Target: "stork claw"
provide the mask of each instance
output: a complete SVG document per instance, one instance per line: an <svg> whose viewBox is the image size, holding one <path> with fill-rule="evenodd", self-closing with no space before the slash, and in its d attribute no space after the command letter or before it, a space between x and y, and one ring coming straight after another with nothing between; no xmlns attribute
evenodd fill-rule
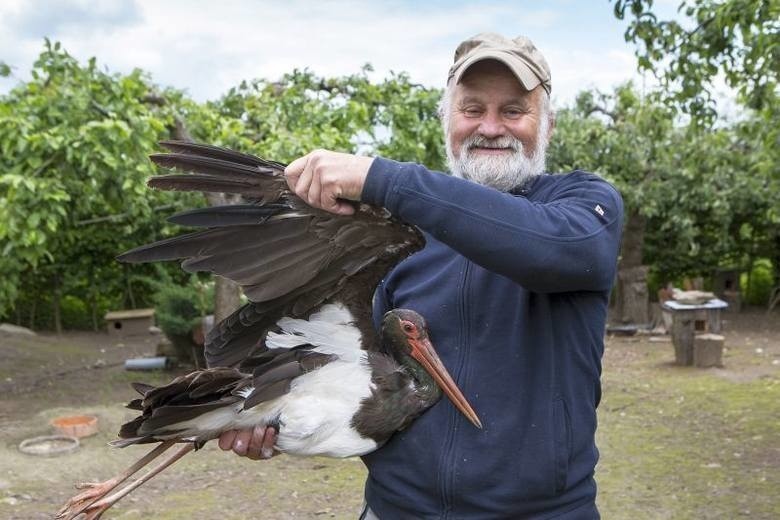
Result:
<svg viewBox="0 0 780 520"><path fill-rule="evenodd" d="M84 513L86 520L95 520L101 517L104 512L125 496L194 449L194 443L187 443L181 447L171 456L150 470L141 477L116 491L115 489L137 471L170 447L175 444L175 441L165 441L143 457L129 468L119 475L102 483L81 483L75 487L86 490L68 500L55 516L55 520L72 520Z"/></svg>
<svg viewBox="0 0 780 520"><path fill-rule="evenodd" d="M73 511L66 507L62 509L54 519L72 520L83 514L84 516L84 520L98 520L102 515L114 502L104 500L100 500L93 500L85 504L78 504L75 510Z"/></svg>
<svg viewBox="0 0 780 520"><path fill-rule="evenodd" d="M72 520L84 512L88 519L97 519L111 505L107 505L99 511L87 512L91 507L144 466L175 444L175 441L166 441L161 443L143 457L117 476L103 482L83 482L75 485L76 489L85 491L70 498L57 513L55 520Z"/></svg>
<svg viewBox="0 0 780 520"><path fill-rule="evenodd" d="M56 514L55 519L60 520L72 520L82 513L86 513L88 518L99 518L102 511L96 516L91 516L87 512L90 507L109 492L116 487L118 483L115 477L104 482L96 483L79 483L75 485L76 489L85 490L69 499Z"/></svg>
<svg viewBox="0 0 780 520"><path fill-rule="evenodd" d="M101 485L106 483L86 482L75 483L74 487L79 490L86 489L90 489Z"/></svg>

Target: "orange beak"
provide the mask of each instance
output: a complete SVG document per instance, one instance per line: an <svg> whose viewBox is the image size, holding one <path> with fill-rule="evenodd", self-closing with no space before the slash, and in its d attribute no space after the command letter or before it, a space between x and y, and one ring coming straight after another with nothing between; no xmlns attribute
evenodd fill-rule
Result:
<svg viewBox="0 0 780 520"><path fill-rule="evenodd" d="M430 341L427 338L423 339L414 339L408 338L408 343L412 347L411 354L425 369L434 379L439 386L459 411L465 415L472 424L481 429L482 425L476 413L461 392L444 366Z"/></svg>

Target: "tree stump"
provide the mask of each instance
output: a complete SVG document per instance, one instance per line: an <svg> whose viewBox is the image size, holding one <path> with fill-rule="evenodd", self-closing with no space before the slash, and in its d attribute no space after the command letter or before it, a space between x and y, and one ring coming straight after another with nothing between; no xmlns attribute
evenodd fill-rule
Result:
<svg viewBox="0 0 780 520"><path fill-rule="evenodd" d="M696 367L703 368L715 366L718 367L722 366L722 356L724 344L724 336L716 334L701 334L695 336L694 340L693 355L693 363Z"/></svg>

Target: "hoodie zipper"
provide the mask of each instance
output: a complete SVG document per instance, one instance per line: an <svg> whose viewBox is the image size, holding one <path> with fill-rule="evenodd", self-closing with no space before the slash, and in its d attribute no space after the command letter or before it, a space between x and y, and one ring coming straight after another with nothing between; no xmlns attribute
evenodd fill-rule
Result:
<svg viewBox="0 0 780 520"><path fill-rule="evenodd" d="M456 445L456 439L458 431L458 422L460 417L456 409L452 407L448 419L447 437L443 446L439 475L442 520L450 518L454 499L454 489ZM468 289L472 266L470 261L464 258L464 268L459 289L460 296L458 310L460 336L458 344L459 348L456 364L450 367L450 371L459 387L463 388L462 374L468 355L467 341L470 335L468 315Z"/></svg>

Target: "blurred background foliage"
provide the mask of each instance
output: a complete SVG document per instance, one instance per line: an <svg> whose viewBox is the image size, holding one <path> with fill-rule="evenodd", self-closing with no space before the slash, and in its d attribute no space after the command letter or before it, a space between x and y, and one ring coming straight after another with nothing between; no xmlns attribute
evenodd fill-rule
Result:
<svg viewBox="0 0 780 520"><path fill-rule="evenodd" d="M113 260L118 253L137 245L179 233L165 218L178 210L206 204L201 195L148 191L144 180L157 172L146 156L159 150L157 141L187 134L198 140L287 162L315 148L374 154L445 170L443 139L436 111L441 91L414 84L406 74L397 74L378 82L369 80L370 64L351 76L328 78L297 69L277 80L259 79L243 82L216 100L198 104L181 91L158 86L140 69L125 75L108 72L93 59L81 64L56 42L47 41L31 72L31 77L0 99L0 319L37 329L100 328L105 310L153 306L162 279L167 286L192 286L192 279L174 264L127 267ZM772 287L780 284L780 187L777 85L780 57L778 0L683 1L679 7L693 22L690 29L655 17L650 0L615 0L615 16L630 21L625 38L636 44L639 65L661 79L661 89L642 93L629 82L609 92L582 91L572 105L558 108L555 132L549 153L548 171L559 172L581 169L598 172L617 186L625 199L627 220L621 262L625 265L650 265L650 281L660 286L687 276L709 276L717 267L741 268L746 303L764 306ZM711 96L712 81L720 74L738 94L739 115L720 117ZM0 74L8 75L11 69L0 61Z"/></svg>

